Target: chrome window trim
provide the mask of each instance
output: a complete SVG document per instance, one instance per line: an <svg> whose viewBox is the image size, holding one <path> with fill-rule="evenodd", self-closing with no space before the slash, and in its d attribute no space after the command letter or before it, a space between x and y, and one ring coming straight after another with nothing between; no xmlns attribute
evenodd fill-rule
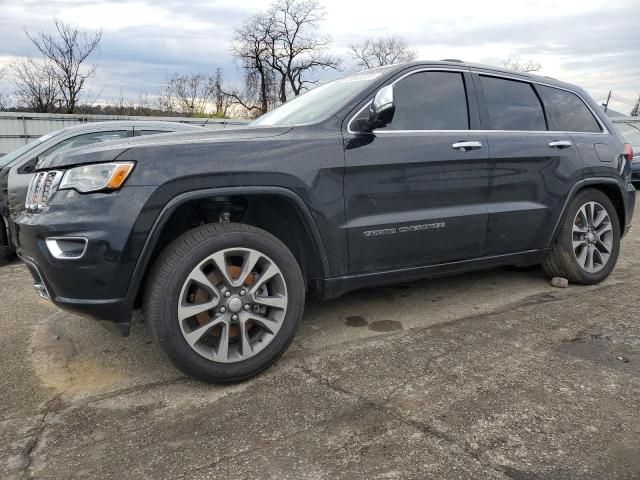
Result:
<svg viewBox="0 0 640 480"><path fill-rule="evenodd" d="M413 70L403 75L388 85L393 85L403 79L410 75L426 71L441 71L465 73L469 73L513 80L562 90L576 95L588 109L595 118L602 131L600 132L582 132L551 130L488 130L484 129L472 130L375 130L371 132L355 131L351 130L351 124L362 112L366 108L370 105L373 99L370 100L351 117L347 125L347 132L351 134L384 134L386 135L396 133L425 133L429 132L438 133L458 133L462 132L471 133L508 133L569 134L606 135L610 134L609 131L596 113L579 93L569 89L522 76L482 71L470 68L464 69L459 68L437 67L429 67Z"/></svg>

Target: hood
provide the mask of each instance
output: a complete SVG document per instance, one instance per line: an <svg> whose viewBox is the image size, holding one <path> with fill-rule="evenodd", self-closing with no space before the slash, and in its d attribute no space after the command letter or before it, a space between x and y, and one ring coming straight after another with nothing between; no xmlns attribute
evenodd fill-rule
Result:
<svg viewBox="0 0 640 480"><path fill-rule="evenodd" d="M44 170L91 163L109 162L115 160L126 151L140 147L151 148L155 146L174 146L196 144L212 144L228 142L238 142L282 135L289 131L292 127L238 127L219 130L205 130L201 132L172 133L135 137L124 140L117 140L68 150L39 161L37 165L37 170Z"/></svg>

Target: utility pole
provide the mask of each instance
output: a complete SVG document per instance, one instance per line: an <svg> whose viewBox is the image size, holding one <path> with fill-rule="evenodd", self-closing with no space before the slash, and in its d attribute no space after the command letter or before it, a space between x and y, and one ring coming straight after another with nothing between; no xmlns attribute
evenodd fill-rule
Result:
<svg viewBox="0 0 640 480"><path fill-rule="evenodd" d="M604 110L606 113L608 108L609 103L612 93L611 89L608 94L608 96L606 102L603 104Z"/></svg>
<svg viewBox="0 0 640 480"><path fill-rule="evenodd" d="M635 104L630 113L630 116L634 116L635 117L640 116L640 97L639 95L638 99Z"/></svg>

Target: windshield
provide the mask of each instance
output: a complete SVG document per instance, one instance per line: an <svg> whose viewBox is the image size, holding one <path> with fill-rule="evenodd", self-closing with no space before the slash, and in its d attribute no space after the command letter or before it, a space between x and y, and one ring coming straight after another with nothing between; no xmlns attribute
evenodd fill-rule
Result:
<svg viewBox="0 0 640 480"><path fill-rule="evenodd" d="M372 84L384 73L384 69L376 69L348 76L319 86L285 103L279 107L252 122L251 126L289 126L317 122L334 113L349 100Z"/></svg>
<svg viewBox="0 0 640 480"><path fill-rule="evenodd" d="M19 148L0 158L0 168L5 166L9 164L23 155L33 150L44 142L57 135L63 131L59 130L44 135L33 141Z"/></svg>

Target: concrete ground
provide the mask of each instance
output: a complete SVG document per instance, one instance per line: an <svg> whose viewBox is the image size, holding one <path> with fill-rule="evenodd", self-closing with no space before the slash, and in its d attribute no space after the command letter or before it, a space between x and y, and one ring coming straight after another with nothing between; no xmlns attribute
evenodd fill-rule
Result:
<svg viewBox="0 0 640 480"><path fill-rule="evenodd" d="M640 282L640 216L635 228L624 240L619 266L605 284L556 290L541 273L499 270L354 293L330 302L308 305L303 324L291 349L275 366L254 380L236 386L213 386L193 381L174 369L152 342L144 325L138 320L129 339L114 338L95 323L62 312L35 296L27 270L16 261L0 268L0 478L72 479L181 478L297 479L447 478L577 479L640 478L640 324L637 313Z"/></svg>

